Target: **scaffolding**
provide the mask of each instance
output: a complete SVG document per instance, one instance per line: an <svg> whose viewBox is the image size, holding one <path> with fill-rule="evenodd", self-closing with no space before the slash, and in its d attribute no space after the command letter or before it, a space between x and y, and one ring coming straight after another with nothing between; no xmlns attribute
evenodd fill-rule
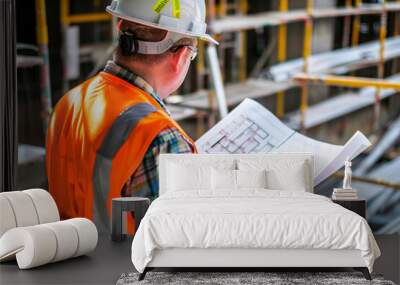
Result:
<svg viewBox="0 0 400 285"><path fill-rule="evenodd" d="M52 112L52 96L50 78L50 66L48 42L49 42L47 19L45 0L34 0L34 10L36 23L36 42L33 44L21 43L17 43L16 68L25 70L24 72L31 74L30 68L38 68L39 72L40 110L40 118L42 134L44 137L47 132L50 116ZM17 149L18 175L16 189L24 189L24 185L21 181L28 181L32 183L28 187L40 185L45 179L44 167L45 153L45 148L31 144L23 144L19 143ZM24 77L21 77L18 86L18 95L21 95L22 86L25 82ZM29 100L34 100L33 91L25 91L28 96ZM21 114L18 115L21 122ZM18 140L21 141L20 135ZM24 51L28 51L27 55ZM28 126L32 127L33 124Z"/></svg>
<svg viewBox="0 0 400 285"><path fill-rule="evenodd" d="M50 81L49 52L48 45L48 30L46 16L46 9L44 0L36 0L35 4L36 8L37 30L37 41L39 54L43 60L43 64L41 64L40 78L42 109L43 130L46 133L52 109L51 86Z"/></svg>
<svg viewBox="0 0 400 285"><path fill-rule="evenodd" d="M171 96L166 99L174 120L196 119L198 137L206 130L205 121L210 128L220 118L226 116L231 108L248 98L276 98L276 115L291 127L302 132L356 112L367 107L373 109L372 130L384 129L379 125L381 114L381 102L398 94L400 89L400 53L400 0L390 1L380 0L378 4L367 4L359 0L345 0L342 7L319 8L312 0L304 0L305 7L301 9L289 9L296 0L276 0L277 10L249 14L250 0L207 0L208 24L211 34L222 44L218 47L199 41L198 56L194 66L195 75L187 85L196 85L191 94ZM398 149L394 151L393 161L374 167L378 161L398 143L400 134L400 117L386 129L386 133L356 169L354 178L373 199L368 208L373 219L382 220L381 216L376 215L384 200L387 209L400 201L398 171L400 164ZM48 39L45 0L35 0L37 25L37 56L27 55L17 57L18 68L40 66L42 111L44 118L44 129L46 129L52 104L51 100L48 49ZM71 14L72 0L60 0L60 22L65 36L71 27L91 23L106 23L110 25L110 35L103 47L107 49L104 58L95 62L95 67L89 75L94 75L113 51L116 35L115 22L109 14L103 12ZM313 53L313 41L318 22L323 19L343 19L343 30L339 38L340 48L323 52ZM251 38L249 31L254 31L265 40L265 31L277 33L268 43L263 42L261 54L254 67L250 65L248 50ZM18 149L21 165L28 167L35 161L44 164L45 149L29 145L20 145ZM324 86L338 86L351 89L311 105L311 86L316 84ZM363 16L374 15L380 19L378 36L373 40L362 42ZM300 40L301 46L298 58L290 58L289 24L305 28ZM369 67L377 67L376 78L357 77L355 72ZM299 91L295 98L300 103L293 112L288 104L289 92L294 89ZM80 53L98 52L98 46L94 45L87 47L79 46ZM62 78L64 91L70 88L70 81L65 70ZM385 68L385 62L393 61L391 75L385 78ZM64 36L62 60L67 61L68 42ZM393 20L393 28L388 25L389 13ZM94 0L98 8L103 3L99 0ZM266 64L273 57L274 64ZM396 228L400 225L397 217ZM28 168L24 173L32 173ZM342 174L338 172L337 177L341 178Z"/></svg>
<svg viewBox="0 0 400 285"><path fill-rule="evenodd" d="M172 109L174 118L180 120L194 117L198 118L198 134L205 130L199 127L206 117L210 128L215 123L217 117L223 118L230 108L241 102L245 98L257 98L276 96L276 115L283 119L293 119L292 113L286 114L286 91L300 87L300 116L295 115L299 127L304 133L310 125L306 124L309 107L309 80L293 80L294 76L304 73L308 75L319 74L341 75L373 65L378 66L377 79L384 79L384 62L400 57L400 38L396 37L400 34L400 1L383 1L379 4L365 4L360 0L346 0L343 7L322 8L314 7L314 0L307 0L305 9L289 9L291 0L279 0L278 11L271 11L249 14L249 0L207 0L209 31L222 43L217 49L200 41L198 58L195 64L196 92L189 94L172 96L167 99L168 106ZM344 18L342 45L344 49L334 50L321 54L312 55L313 30L314 22L323 19L333 19ZM248 77L247 31L252 30L259 30L267 27L277 29L277 40L267 46L252 73L253 77ZM70 25L107 21L114 25L107 13L70 14L70 0L61 0L61 23L65 34ZM304 30L302 58L287 61L287 25L292 23L303 23ZM376 15L381 16L379 38L376 42L360 44L361 15ZM374 127L378 128L382 92L381 88L376 88L374 108ZM387 13L394 13L395 26L392 38L387 38ZM267 72L261 68L276 47L278 64L270 66ZM68 89L68 80L64 73L64 91ZM233 83L222 84L230 78ZM99 62L93 72L99 71ZM231 74L226 73L229 64ZM392 70L397 70L398 61ZM233 56L233 60L229 60L228 56ZM268 73L269 77L261 76ZM230 55L228 50L234 50ZM337 64L338 57L341 64Z"/></svg>
<svg viewBox="0 0 400 285"><path fill-rule="evenodd" d="M387 89L395 89L400 90L400 82L393 82L385 80L380 79L368 78L357 77L345 76L321 75L317 75L299 74L294 77L294 81L295 80L302 82L310 82L316 84L323 84L329 86L336 86L356 88L370 87L374 87L378 89L386 88Z"/></svg>
<svg viewBox="0 0 400 285"><path fill-rule="evenodd" d="M62 51L63 55L63 76L62 80L63 84L63 92L67 92L69 88L69 79L67 67L68 63L68 32L70 27L74 25L80 25L90 23L109 22L112 28L115 24L115 23L109 13L104 12L86 13L72 14L70 9L71 7L71 0L60 0L60 20L62 28L62 32L64 36ZM93 45L89 48L83 49L78 42L77 44L79 47L79 54L84 50L89 50L89 52L95 52L97 49ZM109 46L108 43L103 46ZM112 29L113 32L116 29ZM79 36L78 39L79 42Z"/></svg>
<svg viewBox="0 0 400 285"><path fill-rule="evenodd" d="M307 0L305 9L289 10L289 0L279 0L279 11L271 11L254 14L246 14L247 8L235 13L228 14L227 10L236 11L233 6L239 2L222 0L220 1L208 1L210 31L222 42L219 48L219 53L221 68L224 72L224 59L226 55L225 48L232 48L232 44L225 40L233 34L243 39L244 33L248 30L255 30L266 27L276 27L278 31L277 50L277 58L279 63L268 70L270 75L275 70L287 68L291 70L301 63L301 69L296 73L292 72L285 80L279 80L267 78L244 78L247 69L246 62L247 55L242 42L234 47L240 48L239 83L229 83L225 85L226 95L226 106L221 106L217 104L221 114L222 110L237 104L246 97L255 98L265 97L273 95L277 97L276 104L276 114L282 118L286 117L285 110L285 91L297 87L301 87L299 126L304 133L307 128L306 117L309 106L309 82L305 80L292 80L294 75L304 73L311 76L315 71L325 74L343 74L354 71L373 65L378 66L377 79L383 79L385 61L399 57L400 51L394 44L398 45L400 1L391 2L383 1L378 4L365 4L360 0L356 0L353 7L352 1L347 0L344 7L324 8L314 7L314 0ZM339 18L344 18L342 49L324 53L325 67L315 68L316 60L321 58L320 54L312 55L313 28L314 22L320 19ZM287 61L287 27L288 23L304 23L303 59ZM210 99L210 93L205 90L201 89L195 93L184 95L177 105L204 111L215 111L215 106ZM361 16L366 15L380 15L380 22L379 39L375 42L360 45ZM373 124L375 130L379 127L380 107L382 96L381 86L377 86L375 95ZM395 19L395 25L392 39L387 37L387 13L394 13ZM339 67L335 61L344 61L346 57L365 53L361 57L344 62ZM201 63L198 72L204 74L206 68ZM393 48L385 48L388 42ZM334 58L333 55L339 55L340 52L341 57ZM223 102L219 98L216 102ZM374 53L373 59L369 56ZM368 49L369 55L365 57Z"/></svg>

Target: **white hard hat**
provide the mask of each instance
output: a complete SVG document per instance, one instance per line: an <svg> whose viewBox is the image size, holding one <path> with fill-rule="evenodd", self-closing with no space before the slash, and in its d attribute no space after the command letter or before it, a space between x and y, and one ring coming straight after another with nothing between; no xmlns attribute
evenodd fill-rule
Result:
<svg viewBox="0 0 400 285"><path fill-rule="evenodd" d="M191 37L199 38L215 44L219 43L206 33L206 29L207 25L205 21L206 13L205 4L204 0L114 0L106 9L109 13L116 17L129 21L164 30L177 33Z"/></svg>

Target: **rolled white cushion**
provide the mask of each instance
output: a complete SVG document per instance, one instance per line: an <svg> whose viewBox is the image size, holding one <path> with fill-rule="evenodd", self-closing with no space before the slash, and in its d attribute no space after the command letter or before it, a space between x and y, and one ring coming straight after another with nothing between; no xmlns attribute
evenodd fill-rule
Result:
<svg viewBox="0 0 400 285"><path fill-rule="evenodd" d="M60 220L59 212L56 204L53 198L50 193L42 189L29 189L22 192L29 195L33 202L36 209L37 215L38 215L39 223L40 224L55 222Z"/></svg>
<svg viewBox="0 0 400 285"><path fill-rule="evenodd" d="M74 256L75 257L85 254L92 251L96 248L98 240L98 232L96 227L93 222L87 219L83 218L73 218L75 219L66 220L65 222L70 224L77 230L78 236L78 247Z"/></svg>
<svg viewBox="0 0 400 285"><path fill-rule="evenodd" d="M24 193L21 191L16 191L12 192L6 192L0 193L0 196L5 197L9 201L15 217L17 227L22 227L36 225L39 223L38 217L33 201L28 194Z"/></svg>
<svg viewBox="0 0 400 285"><path fill-rule="evenodd" d="M17 226L13 210L9 201L5 197L1 196L0 197L0 237L6 232L11 229L16 227Z"/></svg>
<svg viewBox="0 0 400 285"><path fill-rule="evenodd" d="M0 262L4 259L8 260L15 255L16 255L17 262L20 269L27 269L49 263L54 257L56 253L57 245L56 237L52 230L42 225L37 225L35 226L14 228L5 233L0 240Z"/></svg>
<svg viewBox="0 0 400 285"><path fill-rule="evenodd" d="M50 193L42 189L28 189L30 190L7 192L0 193L0 237L8 230L15 227L22 227L58 221L60 220L58 209L56 204Z"/></svg>
<svg viewBox="0 0 400 285"><path fill-rule="evenodd" d="M96 247L98 239L97 230L94 224L89 220L81 218L46 224L38 225L27 227L20 227L9 230L0 238L0 261L8 260L16 256L17 262L20 269L27 269L43 265L47 263L59 261L89 253Z"/></svg>
<svg viewBox="0 0 400 285"><path fill-rule="evenodd" d="M43 226L48 228L56 235L57 246L55 255L51 262L55 262L67 259L74 256L78 249L78 241L79 243L78 233L75 228L71 227L70 223L65 222L59 222L44 224Z"/></svg>

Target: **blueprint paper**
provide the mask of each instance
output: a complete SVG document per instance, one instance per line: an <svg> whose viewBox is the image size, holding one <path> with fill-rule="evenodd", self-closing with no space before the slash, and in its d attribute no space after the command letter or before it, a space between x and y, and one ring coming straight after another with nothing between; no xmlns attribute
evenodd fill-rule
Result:
<svg viewBox="0 0 400 285"><path fill-rule="evenodd" d="M196 143L199 153L256 153L279 152L309 152L313 153L315 162L314 173L314 186L317 185L342 167L347 159L353 159L361 153L371 145L368 139L360 132L356 132L350 140L343 146L329 144L309 138L289 128L270 112L260 104L250 99L246 99L226 117L200 138Z"/></svg>

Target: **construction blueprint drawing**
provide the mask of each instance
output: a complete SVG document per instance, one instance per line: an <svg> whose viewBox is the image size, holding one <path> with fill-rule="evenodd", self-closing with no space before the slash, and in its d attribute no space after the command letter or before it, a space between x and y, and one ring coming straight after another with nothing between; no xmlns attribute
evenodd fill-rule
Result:
<svg viewBox="0 0 400 285"><path fill-rule="evenodd" d="M342 167L347 159L353 159L371 145L368 139L360 132L356 132L344 146L334 145L311 139L289 128L269 111L261 105L255 101L250 99L246 99L238 106L231 113L205 134L196 142L197 147L200 153L242 153L291 152L308 152L313 153L315 162L314 173L314 186L317 185Z"/></svg>

